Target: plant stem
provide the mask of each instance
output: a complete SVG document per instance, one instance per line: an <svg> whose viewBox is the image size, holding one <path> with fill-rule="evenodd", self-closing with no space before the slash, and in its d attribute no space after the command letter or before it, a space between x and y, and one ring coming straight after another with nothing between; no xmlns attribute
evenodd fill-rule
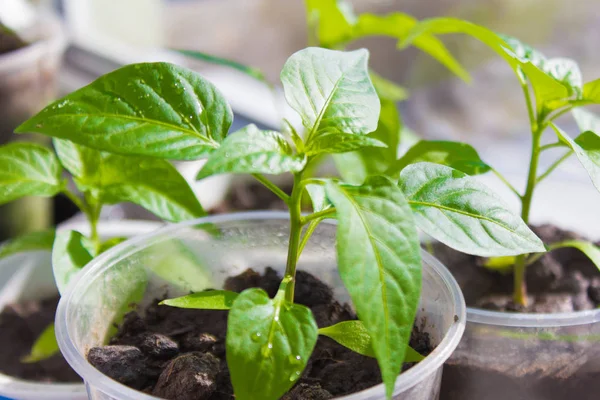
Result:
<svg viewBox="0 0 600 400"><path fill-rule="evenodd" d="M321 219L322 219L330 215L335 213L336 209L332 207L318 212L316 212L301 218L301 222L303 226L304 225L314 220Z"/></svg>
<svg viewBox="0 0 600 400"><path fill-rule="evenodd" d="M302 239L299 246L298 253L298 257L300 256L312 234L318 225L323 219L324 218L319 218L317 219L313 219L308 226L302 237Z"/></svg>
<svg viewBox="0 0 600 400"><path fill-rule="evenodd" d="M83 202L81 198L79 197L74 193L69 190L70 189L64 188L66 189L63 189L62 193L68 198L78 207L80 211L87 214L88 210L86 209L88 209L87 205Z"/></svg>
<svg viewBox="0 0 600 400"><path fill-rule="evenodd" d="M294 174L294 183L292 193L288 204L290 212L290 234L287 261L286 265L285 278L291 278L286 291L286 298L289 302L293 302L294 298L295 279L296 267L299 256L299 248L300 238L302 231L301 201L302 199L303 187L300 183L302 180L302 172Z"/></svg>
<svg viewBox="0 0 600 400"><path fill-rule="evenodd" d="M512 184L499 172L495 169L492 169L492 172L509 188L517 197L522 198L521 194L520 194Z"/></svg>
<svg viewBox="0 0 600 400"><path fill-rule="evenodd" d="M290 196L289 196L273 183L263 176L259 174L252 174L252 176L270 190L282 200L289 206L290 206Z"/></svg>
<svg viewBox="0 0 600 400"><path fill-rule="evenodd" d="M541 182L544 179L551 173L563 162L567 159L573 154L572 150L570 150L552 164L546 171L537 178L536 183L537 184Z"/></svg>
<svg viewBox="0 0 600 400"><path fill-rule="evenodd" d="M560 142L556 142L550 144L544 145L540 147L540 152L542 152L549 149L558 147L562 147L566 146L562 143Z"/></svg>

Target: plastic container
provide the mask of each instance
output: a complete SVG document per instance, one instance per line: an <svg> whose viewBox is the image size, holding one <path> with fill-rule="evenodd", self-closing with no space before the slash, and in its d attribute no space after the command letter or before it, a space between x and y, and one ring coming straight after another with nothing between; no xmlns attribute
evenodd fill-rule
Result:
<svg viewBox="0 0 600 400"><path fill-rule="evenodd" d="M521 400L590 400L600 398L600 309L563 313L538 314L497 312L468 307L466 329L460 344L445 365L441 400L482 400L510 399ZM542 183L533 199L532 224L550 223L565 229L569 229L595 240L600 238L599 212L598 203L600 195L581 170L582 174L565 179L560 176L551 177ZM507 175L511 182L518 181L516 176ZM507 190L498 185L497 189Z"/></svg>
<svg viewBox="0 0 600 400"><path fill-rule="evenodd" d="M253 212L208 217L165 228L151 234L129 240L102 255L89 264L59 304L56 320L56 332L61 351L74 370L84 378L91 399L147 400L158 399L125 386L104 375L87 362L86 355L91 347L104 344L114 316L114 310L139 286L125 283L134 281L122 279L123 273L147 284L142 304L164 293L169 287L169 295L177 295L189 289L185 282L170 283L155 273L155 260L163 257L165 246L176 246L193 253L202 269L203 285L196 283L196 289L221 288L226 277L238 274L250 267L260 272L266 266L271 266L281 273L285 267L289 225L287 212ZM456 283L446 268L429 255L424 254L423 291L418 317L437 347L425 360L398 377L394 399L412 400L437 399L438 395L443 363L450 355L461 338L465 320L464 301ZM333 287L337 299L345 302L349 299L336 270L335 237L335 223L323 223L316 231L307 245L299 261L299 268L313 273ZM379 385L363 391L343 398L345 399L384 399L383 385Z"/></svg>
<svg viewBox="0 0 600 400"><path fill-rule="evenodd" d="M58 294L52 273L50 252L40 251L17 254L0 260L0 311L7 303L47 298ZM86 387L81 383L42 383L18 379L7 375L0 374L0 399L4 397L19 400L74 400L87 399ZM158 223L143 221L117 221L115 222L100 222L98 226L100 235L104 238L108 238L116 236L124 236L128 237L153 231L163 225ZM61 228L73 229L85 233L89 230L88 223L76 222L61 226ZM5 346L11 343L1 343Z"/></svg>

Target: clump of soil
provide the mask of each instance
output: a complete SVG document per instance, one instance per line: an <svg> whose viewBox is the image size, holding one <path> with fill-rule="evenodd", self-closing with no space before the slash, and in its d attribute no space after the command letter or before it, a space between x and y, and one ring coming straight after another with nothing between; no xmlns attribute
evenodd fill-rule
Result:
<svg viewBox="0 0 600 400"><path fill-rule="evenodd" d="M26 43L15 34L9 30L0 23L0 54L7 53L18 49L27 45Z"/></svg>
<svg viewBox="0 0 600 400"><path fill-rule="evenodd" d="M542 336L536 329L524 329L493 327L471 323L451 358L445 364L442 379L441 400L562 400L577 399L588 400L597 399L600 392L600 369L598 365L600 350L593 326L573 326L556 331L556 337L551 337L553 330L543 330L546 336ZM442 245L436 245L434 255L451 270L463 292L468 306L496 311L538 313L568 312L594 309L600 306L600 275L596 266L580 251L572 248L559 249L546 254L541 259L527 268L526 275L529 298L527 307L518 306L512 301L513 273L494 272L482 266L484 259L459 253ZM548 224L531 228L547 244L572 239L585 239L574 233Z"/></svg>
<svg viewBox="0 0 600 400"><path fill-rule="evenodd" d="M600 275L596 266L579 250L572 248L559 249L543 255L539 260L526 269L526 279L529 297L527 307L515 304L512 299L513 287L513 272L499 272L483 267L484 259L455 251L443 245L437 244L434 248L434 255L450 269L462 290L468 306L497 311L544 313L569 312L594 309L600 306ZM542 225L532 228L545 244L574 239L585 239L576 233L560 229L551 225Z"/></svg>
<svg viewBox="0 0 600 400"><path fill-rule="evenodd" d="M35 363L21 363L21 358L28 355L35 341L39 336L54 320L55 313L59 297L38 301L31 301L7 306L0 314L0 342L2 346L0 353L0 372L7 375L27 380L42 382L77 382L82 381L59 353L45 360Z"/></svg>
<svg viewBox="0 0 600 400"><path fill-rule="evenodd" d="M234 399L225 356L225 337L227 326L227 311L193 310L160 306L157 300L144 311L143 317L138 311L127 314L117 334L107 346L92 348L88 354L88 361L105 374L126 385L141 391L168 399L187 400L208 400ZM302 376L292 390L281 399L288 400L310 399L323 400L359 391L381 383L381 377L376 360L353 352L325 337L319 337L317 344ZM295 301L311 309L319 327L328 326L342 321L356 319L356 314L347 306L334 301L332 289L310 274L298 270L295 297ZM272 297L276 294L281 278L273 269L267 268L263 276L250 269L226 281L225 289L239 292L251 287L261 287ZM411 346L425 356L433 350L428 334L415 327L411 339ZM405 369L412 365L404 364Z"/></svg>

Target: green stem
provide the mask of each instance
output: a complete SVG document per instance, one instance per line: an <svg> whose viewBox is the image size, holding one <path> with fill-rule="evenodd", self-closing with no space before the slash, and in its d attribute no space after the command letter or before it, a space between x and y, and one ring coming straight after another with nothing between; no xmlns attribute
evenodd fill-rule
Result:
<svg viewBox="0 0 600 400"><path fill-rule="evenodd" d="M291 196L288 204L290 212L290 235L285 275L284 278L290 278L290 282L287 287L286 294L286 298L289 302L293 302L294 298L295 279L296 267L299 256L299 248L300 238L302 231L301 201L302 199L303 188L300 183L302 180L302 172L294 174L294 184Z"/></svg>
<svg viewBox="0 0 600 400"><path fill-rule="evenodd" d="M492 172L509 188L517 197L522 198L521 194L520 194L512 184L499 172L495 169L492 169Z"/></svg>
<svg viewBox="0 0 600 400"><path fill-rule="evenodd" d="M74 193L69 190L70 189L64 188L66 189L63 189L62 193L68 198L78 207L80 211L87 214L88 210L88 208L84 201Z"/></svg>
<svg viewBox="0 0 600 400"><path fill-rule="evenodd" d="M542 152L546 150L559 147L563 147L565 146L564 144L560 142L555 142L557 143L553 143L541 146L540 148L540 152Z"/></svg>
<svg viewBox="0 0 600 400"><path fill-rule="evenodd" d="M536 179L536 184L538 184L555 170L559 165L570 157L573 153L570 149L567 153L566 153L552 164L547 170Z"/></svg>
<svg viewBox="0 0 600 400"><path fill-rule="evenodd" d="M298 253L298 258L299 258L303 251L305 246L316 228L323 219L324 218L318 218L320 219L315 219L311 221L303 235L299 246Z"/></svg>
<svg viewBox="0 0 600 400"><path fill-rule="evenodd" d="M259 174L252 174L252 176L256 179L275 194L289 206L290 204L290 196L289 196L273 183L263 176Z"/></svg>
<svg viewBox="0 0 600 400"><path fill-rule="evenodd" d="M313 213L301 218L301 224L304 225L312 221L319 219L323 219L330 215L335 213L336 209L332 207L318 212Z"/></svg>

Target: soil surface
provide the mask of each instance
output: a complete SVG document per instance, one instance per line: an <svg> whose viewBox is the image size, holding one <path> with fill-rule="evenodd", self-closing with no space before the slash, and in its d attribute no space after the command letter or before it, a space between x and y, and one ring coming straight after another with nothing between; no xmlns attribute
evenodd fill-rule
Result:
<svg viewBox="0 0 600 400"><path fill-rule="evenodd" d="M537 337L535 329L524 330L493 328L471 324L455 352L445 365L442 380L441 400L590 400L599 398L600 388L600 345L596 339L586 340L598 336L598 328L587 326L564 328L556 334L566 338ZM568 248L556 250L544 255L540 260L528 267L526 274L529 295L527 307L517 306L512 300L513 273L494 272L482 266L484 260L478 257L461 254L442 245L436 245L434 253L452 272L463 291L467 305L496 311L538 313L566 312L595 309L600 306L600 275L596 266L579 250ZM551 225L531 227L545 244L571 239L585 239L573 232L563 230ZM504 331L511 334L503 335Z"/></svg>
<svg viewBox="0 0 600 400"><path fill-rule="evenodd" d="M468 306L498 311L541 313L567 312L594 309L600 306L600 274L597 267L579 250L572 248L557 249L546 254L526 269L526 279L529 298L527 308L512 302L513 280L512 272L497 272L483 267L484 258L463 254L442 245L435 245L433 254L450 269L463 291ZM533 231L547 244L573 239L586 239L576 233L560 229L551 225L532 226Z"/></svg>
<svg viewBox="0 0 600 400"><path fill-rule="evenodd" d="M211 211L217 214L238 211L265 210L287 210L285 203L259 182L251 181L249 182L238 182L232 185L230 190L222 204ZM292 187L284 185L281 189L288 194L291 194Z"/></svg>
<svg viewBox="0 0 600 400"><path fill-rule="evenodd" d="M55 313L59 297L40 301L24 302L19 304L7 306L0 314L0 342L2 346L0 353L0 373L28 380L43 382L78 382L82 380L70 367L59 352L55 355L48 359L35 363L21 363L21 358L29 354L33 344L46 327L54 322Z"/></svg>
<svg viewBox="0 0 600 400"><path fill-rule="evenodd" d="M157 300L144 311L143 317L137 312L129 313L108 346L92 348L88 354L88 360L103 373L128 386L166 399L189 400L209 400L234 399L225 357L225 335L227 327L227 311L193 310L159 306ZM319 337L317 344L302 376L292 390L281 399L288 400L323 400L362 390L382 382L376 360L353 352L325 337ZM307 272L298 271L295 298L296 302L311 308L319 327L357 318L350 308L334 301L332 289ZM263 276L250 269L226 281L225 289L239 292L250 287L261 287L272 297L276 294L281 278L273 269L267 268ZM428 335L415 327L411 340L411 346L425 356L433 350ZM405 369L412 365L404 364Z"/></svg>

